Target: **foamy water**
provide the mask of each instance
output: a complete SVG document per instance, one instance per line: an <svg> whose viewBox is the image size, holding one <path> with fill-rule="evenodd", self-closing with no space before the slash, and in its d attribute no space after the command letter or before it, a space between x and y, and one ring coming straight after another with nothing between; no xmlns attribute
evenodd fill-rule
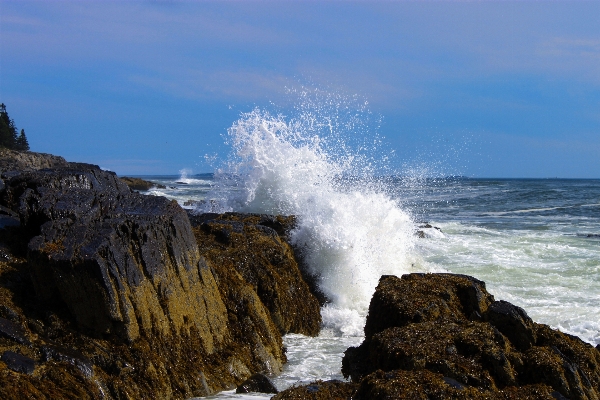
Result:
<svg viewBox="0 0 600 400"><path fill-rule="evenodd" d="M384 274L400 275L414 270L414 225L408 214L372 180L363 172L358 186L356 179L346 179L351 163L356 159L352 156L342 157L323 146L320 136L308 136L303 125L259 110L255 110L242 116L228 131L234 152L225 171L216 176L234 176L243 177L239 192L224 196L220 193L208 194L219 201L221 205L207 204L205 211L236 211L291 215L298 216L298 226L291 234L291 241L301 252L312 274L318 277L319 286L331 301L323 311L323 324L341 335L360 336L369 302L380 276ZM217 192L222 188L217 182Z"/></svg>

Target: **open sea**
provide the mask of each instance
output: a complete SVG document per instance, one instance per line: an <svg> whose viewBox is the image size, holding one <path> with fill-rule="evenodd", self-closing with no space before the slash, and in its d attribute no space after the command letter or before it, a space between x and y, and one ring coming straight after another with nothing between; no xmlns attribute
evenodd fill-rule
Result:
<svg viewBox="0 0 600 400"><path fill-rule="evenodd" d="M333 301L322 309L323 321L322 333L316 339L294 334L284 337L289 362L281 375L272 377L278 389L319 379L341 379L341 358L346 348L362 343L363 327L370 299L381 275L417 272L449 272L471 275L485 282L490 293L525 309L533 320L574 335L593 345L600 344L600 180L436 178L380 173L361 157L326 146L321 138L289 120L256 110L242 116L228 131L232 154L227 164L210 174L142 177L167 187L146 192L177 200L183 207L200 211L234 211L297 215L299 224L291 236L293 244L303 249L312 272L320 275L320 287ZM232 392L224 392L208 398L221 399L242 399L271 398L263 394L236 395Z"/></svg>

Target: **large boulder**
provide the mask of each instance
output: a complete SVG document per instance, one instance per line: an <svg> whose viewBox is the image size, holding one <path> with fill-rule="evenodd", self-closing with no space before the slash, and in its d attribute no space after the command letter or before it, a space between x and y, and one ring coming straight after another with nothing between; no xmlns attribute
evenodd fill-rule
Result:
<svg viewBox="0 0 600 400"><path fill-rule="evenodd" d="M239 276L233 280L245 281L257 295L268 310L272 321L282 334L297 333L312 336L318 335L320 329L321 319L319 302L303 278L292 248L285 239L294 222L293 217L273 216L258 214L224 213L226 214L203 214L190 216L201 252L210 262L218 282L229 277Z"/></svg>
<svg viewBox="0 0 600 400"><path fill-rule="evenodd" d="M342 362L342 374L351 378L351 382L315 382L305 385L293 387L278 394L276 400L337 398L350 400L443 399L569 399L596 400L600 398L600 351L576 337L562 333L532 321L523 309L504 301L496 301L487 291L483 282L469 276L449 274L411 274L400 277L382 276L371 301L365 327L365 340L360 346L348 348Z"/></svg>
<svg viewBox="0 0 600 400"><path fill-rule="evenodd" d="M88 164L37 162L45 157L27 153L37 161L25 167L13 158L1 164L0 206L11 219L18 215L19 224L0 227L0 245L8 254L0 262L0 290L2 331L0 349L4 361L0 362L0 398L13 398L17 393L32 398L183 398L208 394L227 388L234 388L255 372L278 373L285 361L281 336L264 305L248 283L242 280L228 288L219 287L213 268L201 255L186 212L174 202L160 197L144 196L133 192L112 173ZM236 290L224 298L223 292ZM232 325L233 313L238 321Z"/></svg>
<svg viewBox="0 0 600 400"><path fill-rule="evenodd" d="M560 396L572 399L598 399L600 395L600 352L592 346L575 337L564 334L532 321L523 309L504 301L497 301L486 291L484 283L468 276L447 274L411 274L400 277L382 276L371 302L365 328L365 341L358 347L350 347L344 355L342 372L362 385L355 398L395 398L401 391L392 383L399 380L413 382L409 393L443 393L432 398L459 398L463 396L480 398L470 393L478 393L487 398L514 398L510 393L528 393L529 398L550 398ZM386 397L370 395L374 390L378 393L389 393Z"/></svg>

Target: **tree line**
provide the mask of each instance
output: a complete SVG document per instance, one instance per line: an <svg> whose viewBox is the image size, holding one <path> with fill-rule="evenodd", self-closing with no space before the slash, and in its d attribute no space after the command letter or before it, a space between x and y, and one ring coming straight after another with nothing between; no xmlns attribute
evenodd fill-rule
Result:
<svg viewBox="0 0 600 400"><path fill-rule="evenodd" d="M21 129L20 133L17 133L17 129L15 125L14 120L10 118L6 110L6 106L3 102L0 106L0 149L2 147L14 150L26 151L30 148L24 129Z"/></svg>

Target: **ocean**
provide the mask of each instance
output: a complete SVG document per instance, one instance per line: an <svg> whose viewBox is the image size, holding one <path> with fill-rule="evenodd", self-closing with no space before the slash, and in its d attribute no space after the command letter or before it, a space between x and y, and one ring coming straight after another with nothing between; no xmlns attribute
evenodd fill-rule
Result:
<svg viewBox="0 0 600 400"><path fill-rule="evenodd" d="M284 337L289 362L281 375L271 378L279 389L319 379L341 379L341 359L346 348L362 343L363 327L370 299L381 275L417 272L447 272L471 275L485 282L490 293L525 309L533 320L574 335L593 345L600 344L600 180L524 179L499 179L417 176L374 165L374 158L350 151L339 139L329 140L296 121L255 110L242 116L228 131L231 154L226 163L212 173L194 175L186 171L176 176L146 176L142 178L164 185L165 189L152 189L146 193L176 199L183 207L201 212L214 211L234 211L297 215L298 226L291 235L293 244L302 249L312 272L320 276L319 286L332 301L322 308L323 321L322 332L316 339L293 334ZM242 399L271 398L263 394L236 395L232 392L224 392L208 398L221 399Z"/></svg>

